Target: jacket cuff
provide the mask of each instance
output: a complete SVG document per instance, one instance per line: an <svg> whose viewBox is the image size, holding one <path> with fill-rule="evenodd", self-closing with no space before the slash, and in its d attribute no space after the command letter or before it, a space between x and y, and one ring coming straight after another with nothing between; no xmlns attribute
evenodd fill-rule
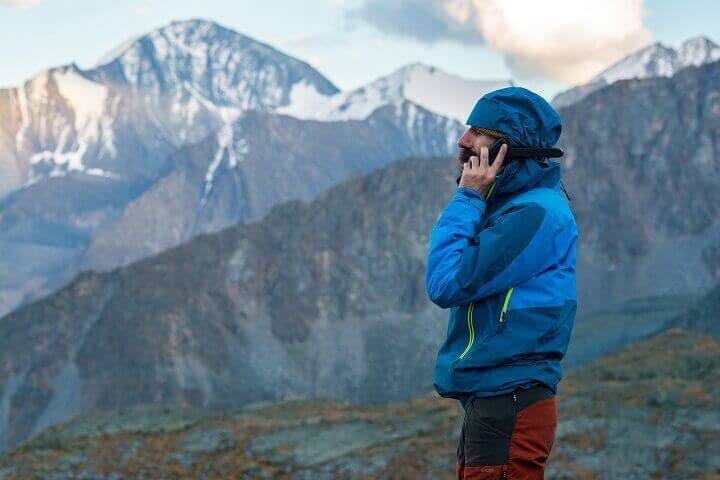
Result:
<svg viewBox="0 0 720 480"><path fill-rule="evenodd" d="M471 188L467 187L458 187L455 194L455 198L476 208L482 213L484 213L486 206L486 202L484 198L480 192Z"/></svg>

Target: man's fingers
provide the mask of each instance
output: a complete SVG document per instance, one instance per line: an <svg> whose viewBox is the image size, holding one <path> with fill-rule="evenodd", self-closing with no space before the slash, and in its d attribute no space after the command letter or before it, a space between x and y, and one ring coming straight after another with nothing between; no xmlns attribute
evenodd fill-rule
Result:
<svg viewBox="0 0 720 480"><path fill-rule="evenodd" d="M497 173L503 163L507 150L507 144L503 144L500 149L494 160L492 165L490 167L494 173Z"/></svg>
<svg viewBox="0 0 720 480"><path fill-rule="evenodd" d="M478 167L479 161L478 157L476 156L471 156L468 162L469 166L471 169L475 169Z"/></svg>
<svg viewBox="0 0 720 480"><path fill-rule="evenodd" d="M489 162L489 154L488 149L486 146L482 146L480 150L480 167L484 170L488 168Z"/></svg>

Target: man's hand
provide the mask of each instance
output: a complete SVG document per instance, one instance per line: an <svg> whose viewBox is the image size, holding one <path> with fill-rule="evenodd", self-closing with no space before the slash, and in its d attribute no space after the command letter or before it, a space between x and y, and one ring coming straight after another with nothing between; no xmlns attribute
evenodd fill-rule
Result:
<svg viewBox="0 0 720 480"><path fill-rule="evenodd" d="M486 146L481 147L480 159L476 156L471 156L469 160L463 163L462 174L459 186L471 188L481 193L484 199L485 198L494 181L496 176L502 165L507 149L507 144L503 144L491 166L489 163L489 152Z"/></svg>

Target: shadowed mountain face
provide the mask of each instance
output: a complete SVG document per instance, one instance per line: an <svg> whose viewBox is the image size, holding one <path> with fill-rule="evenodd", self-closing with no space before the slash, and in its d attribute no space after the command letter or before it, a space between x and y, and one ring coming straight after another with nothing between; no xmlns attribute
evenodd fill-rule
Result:
<svg viewBox="0 0 720 480"><path fill-rule="evenodd" d="M275 205L293 199L310 200L323 191L350 176L365 174L389 164L398 159L413 156L446 155L449 150L449 139L456 139L461 130L458 123L433 114L409 102L394 106L380 107L364 121L321 122L259 112L248 112L232 125L198 143L180 150L170 158L174 168L129 204L118 221L97 230L84 254L81 269L105 270L156 253L180 243L200 233L209 233L237 223L260 219Z"/></svg>
<svg viewBox="0 0 720 480"><path fill-rule="evenodd" d="M565 184L573 196L572 205L579 223L581 242L579 249L578 282L582 285L579 304L588 311L630 298L677 292L693 292L705 290L718 281L720 226L717 215L720 211L720 89L720 61L699 67L684 69L673 77L618 82L559 112L564 123L560 146L565 149Z"/></svg>
<svg viewBox="0 0 720 480"><path fill-rule="evenodd" d="M0 460L0 469L8 479L37 477L57 480L71 475L99 479L155 476L179 478L220 477L303 479L449 479L454 478L454 458L460 418L457 402L431 396L420 397L410 402L371 407L337 403L293 401L256 405L225 412L176 407L143 407L86 417L49 429ZM720 344L716 339L675 329L625 349L565 378L560 386L556 438L548 463L547 478L588 480L712 478L720 467L715 451L720 447L720 362Z"/></svg>
<svg viewBox="0 0 720 480"><path fill-rule="evenodd" d="M443 313L427 301L423 282L427 237L439 211L452 194L455 166L447 159L407 160L330 189L309 205L297 200L274 208L263 220L193 240L159 255L107 273L84 273L63 289L4 318L0 324L3 437L10 445L52 424L82 412L150 402L230 405L294 395L351 399L362 402L398 399L430 389L430 361L444 330Z"/></svg>

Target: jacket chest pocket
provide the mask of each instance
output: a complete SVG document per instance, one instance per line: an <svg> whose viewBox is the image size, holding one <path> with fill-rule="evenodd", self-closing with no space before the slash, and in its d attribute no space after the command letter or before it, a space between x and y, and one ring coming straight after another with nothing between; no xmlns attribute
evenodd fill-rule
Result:
<svg viewBox="0 0 720 480"><path fill-rule="evenodd" d="M503 331L507 320L507 316L510 300L514 290L514 286L505 291L499 315L495 323L495 331L499 332Z"/></svg>

